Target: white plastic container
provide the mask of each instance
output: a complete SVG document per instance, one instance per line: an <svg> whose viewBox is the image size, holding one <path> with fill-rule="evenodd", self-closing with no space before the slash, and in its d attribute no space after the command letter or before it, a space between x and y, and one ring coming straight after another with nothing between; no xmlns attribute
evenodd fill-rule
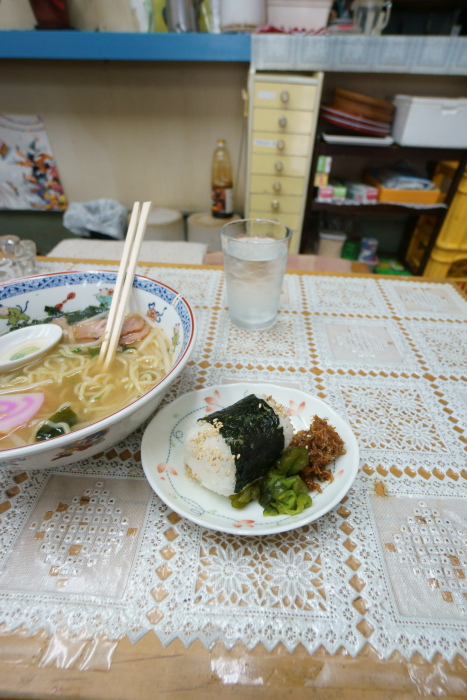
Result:
<svg viewBox="0 0 467 700"><path fill-rule="evenodd" d="M319 233L319 240L318 255L321 256L333 258L340 258L343 245L347 237L344 233L321 231Z"/></svg>
<svg viewBox="0 0 467 700"><path fill-rule="evenodd" d="M66 0L71 24L75 29L89 31L114 32L148 32L154 30L154 12L151 4L143 0L110 0Z"/></svg>
<svg viewBox="0 0 467 700"><path fill-rule="evenodd" d="M286 31L290 31L294 29L317 30L327 26L330 12L332 4L332 0L267 0L267 23L276 27L282 28Z"/></svg>
<svg viewBox="0 0 467 700"><path fill-rule="evenodd" d="M221 0L220 15L220 21L221 31L225 33L232 32L237 32L250 33L255 31L257 27L265 25L266 21L266 0Z"/></svg>
<svg viewBox="0 0 467 700"><path fill-rule="evenodd" d="M393 100L396 107L396 115L393 123L392 134L396 142L401 145L414 146L467 148L467 98L420 97L404 95L396 95Z"/></svg>
<svg viewBox="0 0 467 700"><path fill-rule="evenodd" d="M156 208L151 210L148 218L145 236L145 240L159 240L178 241L185 240L184 225L183 217L181 212L173 210L161 208Z"/></svg>
<svg viewBox="0 0 467 700"><path fill-rule="evenodd" d="M0 0L0 30L6 29L25 30L31 30L35 28L36 22L35 17L29 2L25 2L21 3L16 0Z"/></svg>
<svg viewBox="0 0 467 700"><path fill-rule="evenodd" d="M187 238L189 242L196 242L208 245L207 252L217 252L222 250L221 244L220 231L223 225L231 221L241 218L234 214L232 218L223 219L212 217L211 212L197 212L189 216L187 220Z"/></svg>

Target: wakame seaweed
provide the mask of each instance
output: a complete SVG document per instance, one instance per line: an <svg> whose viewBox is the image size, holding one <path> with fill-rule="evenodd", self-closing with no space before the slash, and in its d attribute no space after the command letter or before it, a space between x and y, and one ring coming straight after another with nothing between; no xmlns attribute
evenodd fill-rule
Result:
<svg viewBox="0 0 467 700"><path fill-rule="evenodd" d="M100 306L90 305L83 309L70 312L65 312L55 307L45 305L44 310L47 315L46 317L38 319L33 319L19 323L13 326L6 331L5 334L12 331L27 327L49 323L56 318L64 317L69 325L77 323L108 311L108 307L102 303Z"/></svg>
<svg viewBox="0 0 467 700"><path fill-rule="evenodd" d="M48 440L65 434L65 429L63 428L63 424L68 425L70 429L79 421L78 417L68 404L60 408L47 420L40 426L36 433L35 440L38 442Z"/></svg>
<svg viewBox="0 0 467 700"><path fill-rule="evenodd" d="M55 318L62 317L66 318L68 325L73 325L87 319L97 315L107 310L107 306L103 305L98 306L92 305L88 305L85 309L68 312L65 312L55 307L47 306L44 307L44 311L50 316Z"/></svg>
<svg viewBox="0 0 467 700"><path fill-rule="evenodd" d="M239 493L246 485L263 476L275 463L280 457L284 448L284 433L278 417L273 408L264 400L255 395L251 394L228 407L215 412L201 419L211 423L218 421L223 425L219 429L221 435L230 448L235 461L236 469L236 476L235 493Z"/></svg>

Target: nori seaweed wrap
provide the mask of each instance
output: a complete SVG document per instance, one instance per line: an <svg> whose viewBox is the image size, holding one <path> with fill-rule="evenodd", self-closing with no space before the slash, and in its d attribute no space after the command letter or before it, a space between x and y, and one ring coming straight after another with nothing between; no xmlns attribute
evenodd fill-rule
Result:
<svg viewBox="0 0 467 700"><path fill-rule="evenodd" d="M227 496L242 491L248 484L265 475L280 457L291 440L293 429L289 418L284 408L270 397L262 398L254 394L250 394L232 405L203 417L189 432L185 441L185 461L192 473L205 487Z"/></svg>

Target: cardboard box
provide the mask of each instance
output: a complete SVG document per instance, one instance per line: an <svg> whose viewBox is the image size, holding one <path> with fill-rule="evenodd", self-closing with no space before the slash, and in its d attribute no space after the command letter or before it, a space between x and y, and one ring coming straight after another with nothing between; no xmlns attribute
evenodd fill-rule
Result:
<svg viewBox="0 0 467 700"><path fill-rule="evenodd" d="M347 190L347 198L361 204L376 204L378 201L379 191L374 187L364 183L348 182L346 180Z"/></svg>
<svg viewBox="0 0 467 700"><path fill-rule="evenodd" d="M333 203L344 203L347 195L347 187L340 182L335 181L331 181L331 185L333 189L333 193L332 198Z"/></svg>
<svg viewBox="0 0 467 700"><path fill-rule="evenodd" d="M315 173L314 182L314 186L317 187L326 187L328 184L329 179L329 175L327 173L317 172Z"/></svg>
<svg viewBox="0 0 467 700"><path fill-rule="evenodd" d="M329 174L331 170L332 162L332 156L326 156L322 155L317 158L316 172Z"/></svg>
<svg viewBox="0 0 467 700"><path fill-rule="evenodd" d="M328 202L328 203L332 202L334 192L333 187L329 186L324 187L318 187L317 197L316 201L321 202Z"/></svg>
<svg viewBox="0 0 467 700"><path fill-rule="evenodd" d="M440 191L437 187L431 190L401 190L383 187L377 180L368 173L364 173L364 182L374 187L378 190L378 201L390 203L421 204L429 205L437 203L439 200Z"/></svg>

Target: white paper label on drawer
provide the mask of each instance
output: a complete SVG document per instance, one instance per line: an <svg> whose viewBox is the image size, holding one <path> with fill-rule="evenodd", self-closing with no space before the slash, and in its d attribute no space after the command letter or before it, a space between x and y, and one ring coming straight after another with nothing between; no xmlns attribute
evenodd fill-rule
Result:
<svg viewBox="0 0 467 700"><path fill-rule="evenodd" d="M277 141L273 140L259 139L254 139L254 145L257 146L273 148L277 148Z"/></svg>
<svg viewBox="0 0 467 700"><path fill-rule="evenodd" d="M276 99L276 92L272 91L269 91L259 90L257 94L258 99L272 100Z"/></svg>

